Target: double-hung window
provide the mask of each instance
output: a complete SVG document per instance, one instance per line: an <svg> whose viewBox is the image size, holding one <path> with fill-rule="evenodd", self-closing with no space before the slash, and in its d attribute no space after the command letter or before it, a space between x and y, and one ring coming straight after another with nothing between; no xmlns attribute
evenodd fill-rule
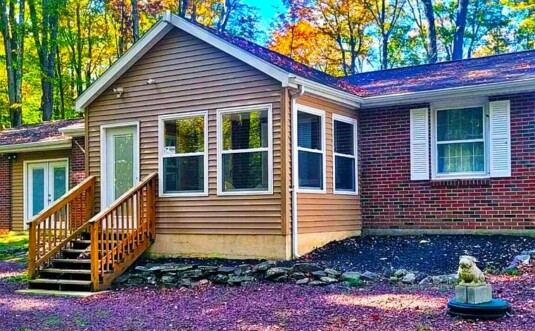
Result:
<svg viewBox="0 0 535 331"><path fill-rule="evenodd" d="M222 195L243 194L267 194L272 193L273 172L272 165L272 112L271 105L257 106L223 110L218 111L218 194Z"/></svg>
<svg viewBox="0 0 535 331"><path fill-rule="evenodd" d="M207 195L208 173L207 160L207 113L205 112L164 116L160 117L160 152L161 158L160 162L161 170L160 192L164 195L177 196L194 196Z"/></svg>
<svg viewBox="0 0 535 331"><path fill-rule="evenodd" d="M334 193L339 194L355 194L357 191L357 125L356 120L338 115L333 115L333 139L334 179Z"/></svg>
<svg viewBox="0 0 535 331"><path fill-rule="evenodd" d="M318 111L304 107L300 107L297 113L297 140L298 162L298 187L301 192L314 192L325 193L325 116L323 112Z"/></svg>
<svg viewBox="0 0 535 331"><path fill-rule="evenodd" d="M487 156L486 148L485 107L480 107L470 107L450 109L439 109L435 110L435 131L436 139L435 143L436 173L436 177L453 177L457 176L461 177L486 176L486 164Z"/></svg>

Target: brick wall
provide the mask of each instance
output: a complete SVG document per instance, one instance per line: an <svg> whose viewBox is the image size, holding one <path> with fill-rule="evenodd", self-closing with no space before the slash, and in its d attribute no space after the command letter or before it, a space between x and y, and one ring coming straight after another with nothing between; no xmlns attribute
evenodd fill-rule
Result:
<svg viewBox="0 0 535 331"><path fill-rule="evenodd" d="M71 188L75 186L81 182L85 177L85 137L77 137L73 139L72 144L72 148L70 161L71 183Z"/></svg>
<svg viewBox="0 0 535 331"><path fill-rule="evenodd" d="M427 230L431 229L456 230L466 229L483 230L512 230L535 229L535 93L491 98L491 101L496 100L511 99L512 177L480 180L449 181L439 182L410 180L410 136L409 109L428 105L418 105L391 107L380 109L360 110L360 134L359 141L361 156L361 200L363 212L363 225L365 229L408 229Z"/></svg>
<svg viewBox="0 0 535 331"><path fill-rule="evenodd" d="M10 230L11 226L11 193L11 161L5 155L0 155L0 233L6 232Z"/></svg>

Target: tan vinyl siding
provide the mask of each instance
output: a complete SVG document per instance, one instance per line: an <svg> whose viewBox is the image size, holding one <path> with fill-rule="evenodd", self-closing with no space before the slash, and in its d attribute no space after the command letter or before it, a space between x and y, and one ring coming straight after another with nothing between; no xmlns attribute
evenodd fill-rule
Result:
<svg viewBox="0 0 535 331"><path fill-rule="evenodd" d="M13 161L12 168L12 225L14 231L20 231L24 229L24 161L31 161L47 160L58 159L62 159L69 158L71 154L70 148L65 150L39 152L23 153L17 154L17 159Z"/></svg>
<svg viewBox="0 0 535 331"><path fill-rule="evenodd" d="M209 197L162 197L157 199L157 231L161 234L257 234L282 235L284 231L281 220L281 97L282 89L280 83L242 62L175 28L120 78L116 83L89 106L88 116L89 130L88 145L90 174L97 177L97 200L100 200L100 125L140 121L140 167L142 177L158 170L158 116L185 112L208 111ZM219 109L262 104L271 104L273 108L273 195L217 196L216 111ZM118 100L112 89L119 86L124 88L124 95ZM149 78L157 80L155 85L145 84Z"/></svg>
<svg viewBox="0 0 535 331"><path fill-rule="evenodd" d="M298 103L307 106L321 110L325 112L326 164L326 193L322 194L298 193L298 230L300 234L311 233L347 231L360 231L362 226L360 196L354 195L349 195L333 194L333 138L332 123L333 113L357 119L358 117L356 111L324 101L320 99L305 96L298 99Z"/></svg>

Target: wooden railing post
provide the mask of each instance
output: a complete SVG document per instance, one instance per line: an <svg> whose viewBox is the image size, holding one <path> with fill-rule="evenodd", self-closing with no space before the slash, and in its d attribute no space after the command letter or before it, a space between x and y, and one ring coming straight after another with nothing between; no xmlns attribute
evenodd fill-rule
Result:
<svg viewBox="0 0 535 331"><path fill-rule="evenodd" d="M98 291L100 282L99 281L99 258L98 253L99 255L98 244L98 234L99 224L95 222L90 225L91 242L90 246L91 252L90 256L91 258L91 279L93 286L93 291Z"/></svg>
<svg viewBox="0 0 535 331"><path fill-rule="evenodd" d="M155 192L156 186L155 184L156 180L154 177L150 182L148 196L150 196L150 200L148 205L149 207L148 212L148 216L150 221L151 233L151 239L154 240L156 236L156 230L155 209Z"/></svg>
<svg viewBox="0 0 535 331"><path fill-rule="evenodd" d="M29 227L29 235L28 258L28 278L32 280L35 276L36 262L36 252L37 244L36 231L35 224L30 222Z"/></svg>

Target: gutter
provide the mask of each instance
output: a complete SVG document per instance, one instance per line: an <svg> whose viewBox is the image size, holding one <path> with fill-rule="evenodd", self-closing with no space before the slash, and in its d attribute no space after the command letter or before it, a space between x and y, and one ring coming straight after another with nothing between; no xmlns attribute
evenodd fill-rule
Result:
<svg viewBox="0 0 535 331"><path fill-rule="evenodd" d="M18 153L38 151L45 151L61 149L68 149L73 147L70 136L69 138L58 140L45 141L41 142L27 143L0 146L0 153Z"/></svg>
<svg viewBox="0 0 535 331"><path fill-rule="evenodd" d="M296 106L298 98L302 97L305 93L305 89L304 85L298 85L298 92L290 93L291 99L291 133L292 131L291 140L292 179L292 184L290 188L292 201L292 210L291 219L292 229L291 233L292 239L292 257L296 258L300 257L298 250L298 215L297 192L298 171L297 156L297 108Z"/></svg>

